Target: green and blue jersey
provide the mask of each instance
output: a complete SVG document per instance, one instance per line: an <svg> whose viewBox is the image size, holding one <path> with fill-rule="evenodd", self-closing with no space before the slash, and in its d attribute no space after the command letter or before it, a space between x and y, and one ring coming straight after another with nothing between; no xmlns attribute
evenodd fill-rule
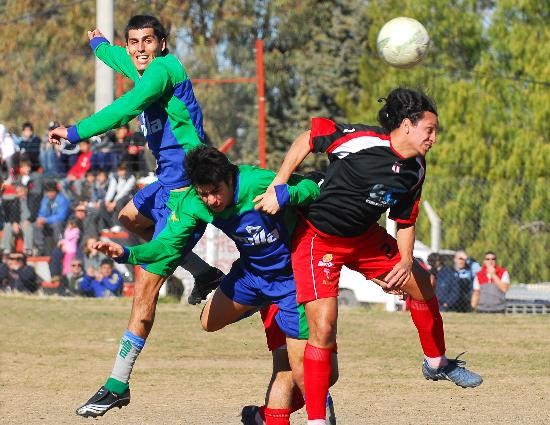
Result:
<svg viewBox="0 0 550 425"><path fill-rule="evenodd" d="M205 222L210 223L219 228L234 241L240 255L240 259L247 270L266 279L292 275L290 258L291 246L291 237L298 218L295 207L307 205L317 198L320 189L314 181L298 175L292 175L288 185L280 185L276 191L282 210L273 216L254 210L254 197L264 193L273 180L275 172L250 166L244 165L238 167L238 172L234 179L234 199L232 205L219 213L212 213L202 201L194 188L181 191L172 191L168 205L171 211L165 227L153 240L143 244L125 248L125 255L119 261L134 264L147 264L147 270L153 273L166 276L172 273L179 264L182 251L186 249L195 227Z"/></svg>
<svg viewBox="0 0 550 425"><path fill-rule="evenodd" d="M98 58L117 72L130 79L135 83L134 88L103 109L68 128L68 140L73 143L121 126L138 116L149 147L157 161L157 177L162 186L168 189L180 188L189 185L189 180L183 165L186 152L203 143L204 137L202 111L195 97L190 79L180 61L172 54L156 57L140 76L125 48L112 45L103 37L95 37L89 43Z"/></svg>

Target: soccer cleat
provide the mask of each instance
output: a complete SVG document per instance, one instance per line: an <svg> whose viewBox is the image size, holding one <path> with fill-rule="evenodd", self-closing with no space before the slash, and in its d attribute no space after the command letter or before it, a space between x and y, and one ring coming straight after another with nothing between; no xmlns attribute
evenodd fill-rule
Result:
<svg viewBox="0 0 550 425"><path fill-rule="evenodd" d="M83 417L94 417L102 416L109 410L116 407L121 408L129 404L130 402L130 390L128 389L121 395L116 394L108 390L102 386L94 396L93 396L83 405L76 410L76 414Z"/></svg>
<svg viewBox="0 0 550 425"><path fill-rule="evenodd" d="M247 425L265 425L265 421L261 418L259 407L255 405L249 405L244 407L243 408L241 414L241 420L242 424Z"/></svg>
<svg viewBox="0 0 550 425"><path fill-rule="evenodd" d="M326 417L325 415L326 421L326 425L336 425L336 418L335 414L334 405L330 392L327 397L326 404Z"/></svg>
<svg viewBox="0 0 550 425"><path fill-rule="evenodd" d="M425 378L425 379L434 381L443 380L448 380L463 388L471 388L479 386L483 381L481 376L463 367L467 362L458 359L463 353L453 359L448 360L448 365L436 369L429 366L429 365L425 359L422 366L422 372Z"/></svg>
<svg viewBox="0 0 550 425"><path fill-rule="evenodd" d="M195 281L195 284L188 298L188 303L194 305L199 304L206 299L209 294L218 287L225 275L220 269L216 269L216 274L215 278L207 282Z"/></svg>

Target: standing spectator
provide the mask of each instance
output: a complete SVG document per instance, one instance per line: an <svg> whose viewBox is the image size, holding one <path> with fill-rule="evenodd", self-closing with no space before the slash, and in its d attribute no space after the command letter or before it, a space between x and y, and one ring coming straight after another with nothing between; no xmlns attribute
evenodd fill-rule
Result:
<svg viewBox="0 0 550 425"><path fill-rule="evenodd" d="M18 148L14 139L12 135L8 133L6 127L2 124L0 124L0 152L2 163L2 168L6 169L7 175L8 175L7 182L11 183L13 179L15 171L14 171L16 159L16 155Z"/></svg>
<svg viewBox="0 0 550 425"><path fill-rule="evenodd" d="M473 286L473 282L475 275L481 268L477 262L470 263L467 253L463 250L458 250L454 256L454 269L459 280L460 294L459 300L457 303L457 311L466 312L471 310L471 301ZM473 265L477 265L477 270L472 269Z"/></svg>
<svg viewBox="0 0 550 425"><path fill-rule="evenodd" d="M118 215L121 210L131 199L136 182L135 176L129 174L125 163L120 163L117 168L116 175L110 175L108 189L104 200L100 208L100 228L104 229L106 228L112 231L120 231L121 227L118 219Z"/></svg>
<svg viewBox="0 0 550 425"><path fill-rule="evenodd" d="M435 289L440 311L456 311L457 303L460 298L460 288L458 276L456 274L453 269L443 264L440 254L435 253L431 253L428 257L427 261L430 266L430 271L436 278L436 284Z"/></svg>
<svg viewBox="0 0 550 425"><path fill-rule="evenodd" d="M81 282L81 291L88 296L98 298L105 297L120 296L123 285L123 280L122 276L118 271L114 269L114 264L113 260L106 258L101 261L99 272L94 276L90 276L87 272Z"/></svg>
<svg viewBox="0 0 550 425"><path fill-rule="evenodd" d="M26 159L30 161L32 167L32 171L37 171L40 167L40 156L41 144L42 142L40 138L34 134L34 129L32 123L26 122L22 125L20 145L19 146L22 159Z"/></svg>
<svg viewBox="0 0 550 425"><path fill-rule="evenodd" d="M32 293L36 292L39 287L39 279L33 267L26 264L26 255L19 253L13 253L8 256L7 264L9 269L8 276L8 284L12 291Z"/></svg>
<svg viewBox="0 0 550 425"><path fill-rule="evenodd" d="M37 219L34 224L34 243L39 255L46 255L45 245L47 237L52 237L53 241L53 246L56 246L58 241L60 240L65 221L69 213L69 209L70 205L69 201L63 194L59 193L57 186L55 182L49 182L44 185L44 195L41 201Z"/></svg>
<svg viewBox="0 0 550 425"><path fill-rule="evenodd" d="M37 218L38 210L38 203L29 198L28 187L19 182L15 185L16 198L9 201L4 201L3 208L4 206L5 219L3 228L2 247L4 253L10 253L15 251L14 236L23 236L23 248L26 255L31 255L33 246L33 224Z"/></svg>
<svg viewBox="0 0 550 425"><path fill-rule="evenodd" d="M107 172L103 170L99 170L96 175L91 199L88 205L91 209L99 210L99 209L105 198L107 193L109 183L108 176Z"/></svg>
<svg viewBox="0 0 550 425"><path fill-rule="evenodd" d="M506 306L505 294L509 290L510 282L509 274L507 270L496 264L496 255L492 250L485 253L482 269L476 275L473 282L473 290L471 302L471 308L479 312L488 313L504 313Z"/></svg>
<svg viewBox="0 0 550 425"><path fill-rule="evenodd" d="M74 212L74 217L80 230L80 250L82 253L83 249L85 240L90 236L95 236L99 234L99 229L98 224L97 215L92 213L87 207L86 202L79 202L76 206Z"/></svg>
<svg viewBox="0 0 550 425"><path fill-rule="evenodd" d="M80 230L77 224L77 220L71 217L67 222L65 229L63 238L57 243L59 247L63 253L63 274L66 275L70 273L71 269L71 264L74 258L76 257L80 235Z"/></svg>

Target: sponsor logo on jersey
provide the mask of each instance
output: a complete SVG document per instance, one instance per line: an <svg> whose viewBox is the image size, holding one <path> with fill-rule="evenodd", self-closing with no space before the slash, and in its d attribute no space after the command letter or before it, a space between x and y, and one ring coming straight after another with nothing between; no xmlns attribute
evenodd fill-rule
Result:
<svg viewBox="0 0 550 425"><path fill-rule="evenodd" d="M173 222L178 222L179 220L177 216L176 215L175 211L171 213L170 220Z"/></svg>
<svg viewBox="0 0 550 425"><path fill-rule="evenodd" d="M333 255L331 254L324 254L321 261L318 262L318 266L321 267L331 267L335 264L331 261L333 260ZM329 270L330 269L325 269L325 274L327 270Z"/></svg>
<svg viewBox="0 0 550 425"><path fill-rule="evenodd" d="M400 191L384 186L386 185L378 184L373 186L370 190L369 196L366 200L366 203L379 207L387 208L393 206L397 204L398 200L396 194Z"/></svg>
<svg viewBox="0 0 550 425"><path fill-rule="evenodd" d="M245 229L250 236L240 236L234 235L233 238L235 240L247 244L255 246L269 244L276 242L280 237L279 233L277 229L275 229L270 232L265 231L262 226L246 226Z"/></svg>
<svg viewBox="0 0 550 425"><path fill-rule="evenodd" d="M345 128L341 131L344 133L352 133L356 131L356 129L354 128L349 128L351 129Z"/></svg>

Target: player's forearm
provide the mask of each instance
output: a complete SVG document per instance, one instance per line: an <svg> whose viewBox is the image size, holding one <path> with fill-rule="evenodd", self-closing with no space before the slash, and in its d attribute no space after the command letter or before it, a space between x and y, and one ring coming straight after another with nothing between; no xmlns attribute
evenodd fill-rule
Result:
<svg viewBox="0 0 550 425"><path fill-rule="evenodd" d="M314 201L320 195L320 189L317 183L305 177L294 174L290 178L288 186L289 198L289 204L299 206L307 205Z"/></svg>
<svg viewBox="0 0 550 425"><path fill-rule="evenodd" d="M415 237L415 225L403 225L398 223L396 237L398 248L402 261L407 261L411 263L413 262L413 252Z"/></svg>
<svg viewBox="0 0 550 425"><path fill-rule="evenodd" d="M310 138L310 131L306 131L298 136L293 143L288 151L282 164L273 182L273 186L287 183L293 173L303 161L310 152L310 146L309 142Z"/></svg>

